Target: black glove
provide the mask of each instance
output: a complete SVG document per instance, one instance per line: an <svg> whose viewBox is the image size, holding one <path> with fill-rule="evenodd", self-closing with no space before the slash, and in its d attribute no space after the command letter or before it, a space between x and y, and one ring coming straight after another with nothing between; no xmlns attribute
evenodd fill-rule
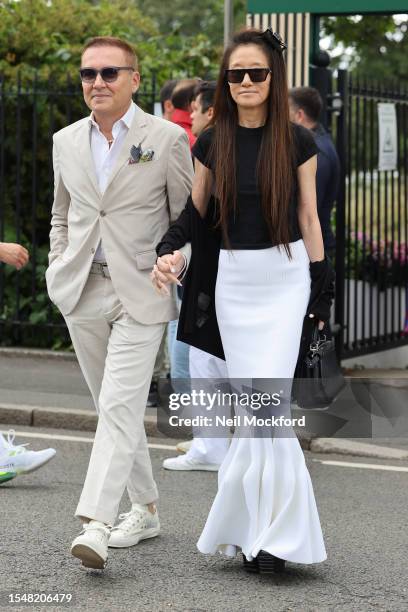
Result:
<svg viewBox="0 0 408 612"><path fill-rule="evenodd" d="M327 322L330 318L330 312L335 293L335 273L330 260L326 255L323 261L310 262L309 266L311 278L311 293L309 303L306 312L307 316L311 314L315 314L315 321L322 321Z"/></svg>

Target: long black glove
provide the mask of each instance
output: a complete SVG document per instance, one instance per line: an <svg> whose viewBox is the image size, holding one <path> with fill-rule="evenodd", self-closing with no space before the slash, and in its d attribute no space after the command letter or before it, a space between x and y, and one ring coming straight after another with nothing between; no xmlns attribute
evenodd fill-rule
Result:
<svg viewBox="0 0 408 612"><path fill-rule="evenodd" d="M323 261L310 262L309 266L311 278L311 293L306 315L314 314L316 323L320 320L326 322L330 320L330 312L335 293L335 273L330 260L326 255Z"/></svg>

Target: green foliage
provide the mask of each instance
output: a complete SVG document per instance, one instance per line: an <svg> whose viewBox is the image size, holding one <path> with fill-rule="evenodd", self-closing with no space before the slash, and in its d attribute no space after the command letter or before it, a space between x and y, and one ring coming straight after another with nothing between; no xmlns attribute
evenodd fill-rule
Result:
<svg viewBox="0 0 408 612"><path fill-rule="evenodd" d="M138 2L130 3L126 0L103 0L96 2L85 0L59 0L52 2L45 0L5 0L1 3L0 38L0 73L14 77L21 70L26 76L37 72L40 78L50 78L59 82L69 76L77 81L81 49L89 38L99 35L119 36L135 46L141 61L142 74L148 76L156 71L159 85L168 78L194 75L207 77L216 73L220 51L222 50L223 2L219 0L193 5L182 0L170 3L154 2L144 3ZM243 1L239 0L237 6L242 15Z"/></svg>
<svg viewBox="0 0 408 612"><path fill-rule="evenodd" d="M136 45L146 37L157 33L154 24L133 5L126 0L103 0L97 3L86 0L57 0L53 3L46 0L3 0L0 24L0 71L12 76L19 69L38 70L41 76L70 73L76 76L82 46L91 37L101 35L109 35L122 37Z"/></svg>
<svg viewBox="0 0 408 612"><path fill-rule="evenodd" d="M407 57L408 53L408 19L402 20L389 15L365 15L360 17L353 16L331 17L323 19L323 34L331 36L333 41L331 47L333 60L332 64L335 68L342 62L347 62L351 70L356 70L361 77L369 80L384 81L393 81L408 85ZM334 51L339 45L346 49L348 53Z"/></svg>
<svg viewBox="0 0 408 612"><path fill-rule="evenodd" d="M213 46L219 47L222 43L223 39L224 9L224 0L197 0L193 3L189 0L173 0L167 3L162 0L150 0L146 2L142 0L135 0L136 6L147 16L151 18L162 35L166 35L170 32L177 32L179 36L189 38L203 32ZM236 0L233 4L235 28L245 25L246 0Z"/></svg>
<svg viewBox="0 0 408 612"><path fill-rule="evenodd" d="M154 73L160 86L168 78L183 78L189 76L197 76L203 78L215 78L219 63L219 56L221 49L213 46L210 40L203 33L193 37L181 36L176 32L163 37L159 35L148 38L139 45L141 56L141 70L142 76Z"/></svg>

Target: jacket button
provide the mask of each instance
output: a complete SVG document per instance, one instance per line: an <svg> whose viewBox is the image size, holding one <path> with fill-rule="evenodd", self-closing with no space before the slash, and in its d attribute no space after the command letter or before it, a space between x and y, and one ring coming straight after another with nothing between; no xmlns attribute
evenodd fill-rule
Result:
<svg viewBox="0 0 408 612"><path fill-rule="evenodd" d="M96 252L94 248L91 248L91 253L94 254L96 253L94 252Z"/></svg>
<svg viewBox="0 0 408 612"><path fill-rule="evenodd" d="M100 216L102 217L106 216L106 212L103 210L100 211Z"/></svg>

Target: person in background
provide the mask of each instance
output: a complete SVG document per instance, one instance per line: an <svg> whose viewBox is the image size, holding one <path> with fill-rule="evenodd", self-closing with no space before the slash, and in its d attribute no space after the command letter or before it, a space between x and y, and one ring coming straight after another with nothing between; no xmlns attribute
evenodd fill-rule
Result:
<svg viewBox="0 0 408 612"><path fill-rule="evenodd" d="M192 109L191 116L192 127L191 127L193 135L198 138L199 135L209 126L213 116L214 110L214 99L216 87L216 81L202 81L196 85L194 92L194 97L191 104Z"/></svg>
<svg viewBox="0 0 408 612"><path fill-rule="evenodd" d="M176 447L178 451L186 454L181 456L168 458L163 461L163 468L170 470L191 471L195 470L206 471L217 471L228 450L229 442L228 438L208 437L200 437L200 428L193 427L194 440L180 443ZM175 339L173 347L180 345L189 349L189 361L188 366L191 379L206 379L210 381L216 379L227 379L228 377L225 361L195 347L191 347ZM214 99L216 88L216 81L202 81L195 87L191 115L192 125L191 129L194 136L198 137L209 125L213 116L214 108ZM174 322L170 322L169 327L173 325Z"/></svg>
<svg viewBox="0 0 408 612"><path fill-rule="evenodd" d="M13 266L18 270L22 269L29 261L29 254L27 250L21 244L12 243L0 242L0 262Z"/></svg>
<svg viewBox="0 0 408 612"><path fill-rule="evenodd" d="M296 87L289 90L289 109L291 121L306 128L311 130L318 148L316 182L318 214L322 230L325 251L332 260L335 254L336 240L331 225L331 214L337 197L340 178L340 161L334 144L330 135L319 121L323 105L322 99L317 89L310 87Z"/></svg>
<svg viewBox="0 0 408 612"><path fill-rule="evenodd" d="M14 445L15 434L14 430L8 430L7 439L0 433L0 484L9 481L17 476L29 473L43 466L54 457L56 453L55 449L51 448L38 451L30 451L25 448L27 444L21 445ZM20 244L0 242L0 262L13 266L19 271L29 262L29 253L27 249Z"/></svg>
<svg viewBox="0 0 408 612"><path fill-rule="evenodd" d="M159 379L164 373L168 371L168 367L167 334L163 334L163 336L156 358L146 406L149 408L157 407L160 405L161 401L159 389ZM171 101L172 94L178 82L177 78L165 82L160 91L160 100L162 112L162 118L171 121L171 117L174 111L174 107Z"/></svg>
<svg viewBox="0 0 408 612"><path fill-rule="evenodd" d="M180 81L176 79L172 79L165 82L160 91L160 100L162 111L162 117L167 120L171 122L171 118L174 111L175 110L171 99L173 92L175 88Z"/></svg>
<svg viewBox="0 0 408 612"><path fill-rule="evenodd" d="M195 89L198 83L198 79L183 79L178 83L173 92L171 100L174 107L174 110L171 116L171 120L185 130L189 138L190 148L192 148L195 143L196 139L192 131L191 111L192 111L191 105L194 95Z"/></svg>

